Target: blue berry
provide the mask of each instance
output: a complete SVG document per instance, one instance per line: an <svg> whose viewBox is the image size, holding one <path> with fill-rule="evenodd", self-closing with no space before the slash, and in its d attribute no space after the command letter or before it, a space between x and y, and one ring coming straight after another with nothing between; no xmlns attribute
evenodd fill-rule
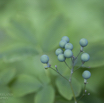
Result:
<svg viewBox="0 0 104 103"><path fill-rule="evenodd" d="M66 45L65 43L65 49L69 49L72 50L73 49L73 45L71 43L67 43Z"/></svg>
<svg viewBox="0 0 104 103"><path fill-rule="evenodd" d="M66 43L68 43L64 40L62 40L59 42L59 46L62 48L64 48Z"/></svg>
<svg viewBox="0 0 104 103"><path fill-rule="evenodd" d="M82 47L83 47L87 46L88 42L87 39L83 38L82 38L79 43Z"/></svg>
<svg viewBox="0 0 104 103"><path fill-rule="evenodd" d="M68 37L67 36L63 36L61 40L64 40L68 43L70 41Z"/></svg>
<svg viewBox="0 0 104 103"><path fill-rule="evenodd" d="M71 58L73 55L72 51L68 49L64 51L64 56L67 58Z"/></svg>
<svg viewBox="0 0 104 103"><path fill-rule="evenodd" d="M57 55L58 57L58 55L63 53L63 50L59 48L55 51L56 56Z"/></svg>
<svg viewBox="0 0 104 103"><path fill-rule="evenodd" d="M81 55L81 59L84 63L85 62L89 61L90 57L88 53L84 53Z"/></svg>
<svg viewBox="0 0 104 103"><path fill-rule="evenodd" d="M91 76L91 75L90 71L86 70L82 73L82 77L85 79L89 79Z"/></svg>
<svg viewBox="0 0 104 103"><path fill-rule="evenodd" d="M49 57L46 55L42 55L40 59L41 62L45 64L47 64L49 60Z"/></svg>
<svg viewBox="0 0 104 103"><path fill-rule="evenodd" d="M60 54L58 55L58 59L60 62L64 62L66 58L65 59L64 54Z"/></svg>

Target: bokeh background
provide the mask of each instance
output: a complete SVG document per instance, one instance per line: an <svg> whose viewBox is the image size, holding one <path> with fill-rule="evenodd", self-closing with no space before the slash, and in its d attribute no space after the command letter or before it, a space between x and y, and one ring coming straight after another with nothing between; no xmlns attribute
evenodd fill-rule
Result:
<svg viewBox="0 0 104 103"><path fill-rule="evenodd" d="M93 76L88 80L87 89L87 93L90 93L90 96L87 95L77 103L104 103L104 0L44 0L0 0L0 103L60 103L74 103L72 93L70 89L70 85L57 74L53 71L49 69L45 70L44 67L45 65L40 62L41 55L45 54L49 56L49 62L53 68L57 64L59 72L69 79L70 72L65 63L61 63L57 60L57 56L55 55L55 51L59 46L59 42L63 36L68 36L70 39L70 43L72 43L74 47L73 52L75 56L79 53L80 47L79 43L80 39L85 38L88 40L88 46L84 48L85 52L89 53L91 59L83 65L92 67L89 70ZM73 74L73 87L76 92L77 100L82 95L83 89L83 83L82 72L88 68L82 68ZM76 64L76 68L81 64L80 55ZM70 59L67 59L68 66L70 64Z"/></svg>

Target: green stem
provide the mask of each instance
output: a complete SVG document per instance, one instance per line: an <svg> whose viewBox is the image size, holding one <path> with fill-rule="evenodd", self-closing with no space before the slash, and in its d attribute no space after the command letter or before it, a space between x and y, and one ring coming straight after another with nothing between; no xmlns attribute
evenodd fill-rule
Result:
<svg viewBox="0 0 104 103"><path fill-rule="evenodd" d="M62 75L57 71L51 67L50 68L56 72L62 77L69 82L69 80Z"/></svg>
<svg viewBox="0 0 104 103"><path fill-rule="evenodd" d="M65 64L67 65L70 70L71 70L71 69L66 62L65 60Z"/></svg>
<svg viewBox="0 0 104 103"><path fill-rule="evenodd" d="M52 67L48 67L50 68L56 72L62 77L69 82L69 83L71 87L72 92L74 97L75 102L77 102L74 92L71 82L66 78L53 68Z"/></svg>
<svg viewBox="0 0 104 103"><path fill-rule="evenodd" d="M75 71L74 69L74 73L76 71L81 67L82 67L83 63L82 63L80 67L78 67Z"/></svg>
<svg viewBox="0 0 104 103"><path fill-rule="evenodd" d="M72 83L72 76L74 69L74 60L75 59L71 58L72 62L72 67L70 76L69 81L71 88L74 98L75 103L77 103L77 102L74 91L72 85L71 81Z"/></svg>
<svg viewBox="0 0 104 103"><path fill-rule="evenodd" d="M69 82L71 87L72 92L74 97L75 103L77 102L75 95L71 82Z"/></svg>
<svg viewBox="0 0 104 103"><path fill-rule="evenodd" d="M82 95L78 100L78 101L84 97L86 93L85 92L86 88L86 84L85 82L84 87L83 94Z"/></svg>
<svg viewBox="0 0 104 103"><path fill-rule="evenodd" d="M76 60L80 54L82 52L80 51L75 59Z"/></svg>

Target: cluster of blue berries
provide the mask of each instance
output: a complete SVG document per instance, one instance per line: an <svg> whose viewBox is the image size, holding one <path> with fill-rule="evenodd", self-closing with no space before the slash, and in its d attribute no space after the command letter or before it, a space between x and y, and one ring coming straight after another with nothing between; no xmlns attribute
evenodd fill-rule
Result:
<svg viewBox="0 0 104 103"><path fill-rule="evenodd" d="M59 45L60 49L59 47L55 52L55 53L57 57L60 62L65 62L65 63L69 68L71 71L71 75L69 80L68 80L71 84L71 78L73 73L81 67L85 62L89 61L90 57L89 54L84 52L83 49L85 47L89 44L88 43L87 39L83 38L79 41L79 43L81 47L79 54L75 57L73 54L72 49L73 51L73 46L70 42L69 44L70 39L66 36L63 36L61 39L60 43L59 41ZM70 68L65 61L67 57L68 58L71 58L72 62L72 64L74 64L74 63L79 55L81 53L82 53L81 56L82 65L78 68L75 70L74 71L74 67L75 65L72 65L72 66L71 70ZM49 57L46 55L42 55L40 59L40 60L43 64L47 64L47 66L45 66L45 69L50 68L57 72L59 75L65 78L65 77L60 74L58 70L56 64L55 66L56 70L52 68L50 64L49 63ZM90 71L86 70L82 73L82 77L84 78L84 83L86 86L87 82L87 78L88 80L91 76L91 75Z"/></svg>
<svg viewBox="0 0 104 103"><path fill-rule="evenodd" d="M73 49L73 45L70 43L68 42L70 41L68 37L67 36L63 36L65 37L62 37L61 41L59 43L60 48L58 48L55 52L55 53L58 57L58 59L60 62L64 62L66 58L70 58L74 55L73 54L71 50ZM65 48L65 50L64 52L61 48L63 48Z"/></svg>
<svg viewBox="0 0 104 103"><path fill-rule="evenodd" d="M70 39L66 36L63 36L60 42L59 41L59 46L62 48L59 48L55 51L55 55L56 54L58 59L60 62L64 62L66 59L67 58L74 58L75 59L73 55L72 48L73 50L73 46L70 42L69 44ZM49 68L50 67L49 62L49 57L46 55L42 55L40 59L41 62L45 64L46 64L48 65L44 67L46 68ZM80 52L83 52L83 49L86 45L87 47L88 42L87 39L83 38L79 41L79 43L81 47ZM90 57L88 53L83 53L81 56L81 61L84 63L88 61L89 61ZM88 71L84 71L83 75L82 73L83 78L88 79L91 75L92 74ZM63 47L65 50L66 51L63 51ZM89 72L89 76L88 74Z"/></svg>

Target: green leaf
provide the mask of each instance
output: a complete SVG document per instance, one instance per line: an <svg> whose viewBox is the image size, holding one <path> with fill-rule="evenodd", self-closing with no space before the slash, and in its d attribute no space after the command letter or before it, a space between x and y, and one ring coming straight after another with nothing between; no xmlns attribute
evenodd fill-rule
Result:
<svg viewBox="0 0 104 103"><path fill-rule="evenodd" d="M29 94L23 97L14 97L13 95L8 97L8 99L3 101L5 101L5 103L33 103L34 101L34 93L30 94Z"/></svg>
<svg viewBox="0 0 104 103"><path fill-rule="evenodd" d="M71 88L69 82L62 78L63 77L58 77L56 80L56 85L60 94L65 98L69 100L71 100L73 96ZM79 96L79 95L81 91L81 86L78 81L74 78L72 80L72 86L76 97Z"/></svg>
<svg viewBox="0 0 104 103"><path fill-rule="evenodd" d="M47 85L45 86L36 94L34 99L34 103L53 103L54 101L55 96L55 92L52 86Z"/></svg>
<svg viewBox="0 0 104 103"><path fill-rule="evenodd" d="M37 49L32 46L27 44L27 45L23 43L13 43L15 44L12 43L8 45L7 45L0 50L0 58L2 59L6 62L12 62L19 61L29 56L35 55L38 54L38 51L36 50Z"/></svg>
<svg viewBox="0 0 104 103"><path fill-rule="evenodd" d="M0 93L10 93L10 88L9 87L5 85L4 87L4 85L0 85Z"/></svg>
<svg viewBox="0 0 104 103"><path fill-rule="evenodd" d="M36 78L25 74L20 74L22 75L19 75L11 86L11 89L14 95L20 97L25 95L28 94L38 91L38 90L42 85Z"/></svg>
<svg viewBox="0 0 104 103"><path fill-rule="evenodd" d="M91 92L90 95L87 95L83 97L81 101L83 101L85 103L103 103L104 101L104 100L103 100L98 96L99 95ZM103 97L103 99L104 99L104 98ZM78 103L79 103L79 102L78 101Z"/></svg>
<svg viewBox="0 0 104 103"><path fill-rule="evenodd" d="M0 85L7 85L14 77L16 73L16 69L8 69L0 71Z"/></svg>
<svg viewBox="0 0 104 103"><path fill-rule="evenodd" d="M13 33L13 32L16 33L11 36L15 35L14 36L17 37L14 39L20 39L22 41L30 43L35 45L37 41L35 40L37 40L34 34L33 32L32 34L32 30L31 32L29 25L28 27L28 23L25 22L25 23L22 21L17 21L19 20L15 21L17 20L12 20L11 24L11 28L9 30ZM18 34L17 36L16 34L17 34ZM21 23L20 24L20 22L21 22Z"/></svg>
<svg viewBox="0 0 104 103"><path fill-rule="evenodd" d="M0 103L5 103L6 101L7 100L14 95L13 94L12 92L11 94L10 88L8 86L0 85Z"/></svg>
<svg viewBox="0 0 104 103"><path fill-rule="evenodd" d="M48 28L46 33L44 34L46 34L43 39L42 47L43 51L49 51L56 48L58 46L64 32L65 34L66 30L67 27L66 26L67 25L67 21L65 19L62 15L58 15L55 19L51 24L49 27L46 28ZM63 26L65 26L65 27L64 29Z"/></svg>
<svg viewBox="0 0 104 103"><path fill-rule="evenodd" d="M70 100L70 101L65 99L61 96L59 95L54 96L57 97L55 99L55 103L74 103L74 100ZM85 102L79 101L77 102L79 103L83 103Z"/></svg>

